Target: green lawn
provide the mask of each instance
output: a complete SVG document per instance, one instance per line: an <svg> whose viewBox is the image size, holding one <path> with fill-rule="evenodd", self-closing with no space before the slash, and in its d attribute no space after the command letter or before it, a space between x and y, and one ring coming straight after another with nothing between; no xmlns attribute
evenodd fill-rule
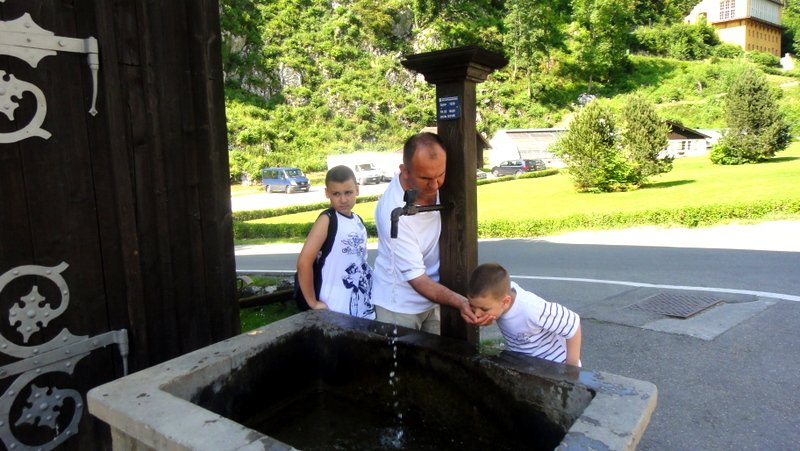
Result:
<svg viewBox="0 0 800 451"><path fill-rule="evenodd" d="M244 196L248 195L257 194L263 192L263 186L259 185L244 186L242 185L231 185L231 196Z"/></svg>
<svg viewBox="0 0 800 451"><path fill-rule="evenodd" d="M800 142L794 142L786 151L780 152L776 158L766 163L736 166L719 166L711 164L707 156L676 159L672 171L654 179L651 185L632 192L593 194L575 192L566 171L550 177L514 180L507 182L482 185L478 187L478 220L497 219L512 219L517 220L559 218L579 214L596 214L663 209L678 209L714 204L735 204L779 200L800 200ZM314 211L258 220L253 222L272 223L296 223L313 222L319 212ZM375 202L356 204L355 210L366 222L374 221Z"/></svg>

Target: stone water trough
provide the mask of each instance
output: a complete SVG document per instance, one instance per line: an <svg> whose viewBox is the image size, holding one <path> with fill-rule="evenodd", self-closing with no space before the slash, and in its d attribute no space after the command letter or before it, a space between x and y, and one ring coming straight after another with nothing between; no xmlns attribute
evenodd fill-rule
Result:
<svg viewBox="0 0 800 451"><path fill-rule="evenodd" d="M635 449L655 408L657 391L651 383L600 372L585 370L509 353L485 356L464 342L325 311L308 311L179 357L93 389L88 394L89 411L110 426L115 450L364 450L387 449L428 450L470 450Z"/></svg>

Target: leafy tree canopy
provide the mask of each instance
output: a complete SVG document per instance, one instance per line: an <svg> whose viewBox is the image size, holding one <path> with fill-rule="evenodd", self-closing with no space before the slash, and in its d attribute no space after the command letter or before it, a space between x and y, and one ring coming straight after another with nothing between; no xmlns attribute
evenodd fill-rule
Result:
<svg viewBox="0 0 800 451"><path fill-rule="evenodd" d="M606 97L639 90L654 103L707 97L720 92L725 79L718 68L715 73L689 74L679 62L629 56L632 34L638 24L668 30L684 16L693 3L682 0L550 0L465 0L456 2L443 0L220 0L220 12L232 177L257 176L259 166L290 164L312 171L325 169L325 155L363 150L389 151L398 149L408 135L435 121L434 88L400 65L404 55L465 45L476 45L506 54L511 63L477 87L478 130L488 136L501 128L551 127L557 124L572 107L580 93L590 92ZM704 57L710 46L712 55L737 56L727 50L721 54L707 33L686 28L684 45L670 55L682 58ZM722 122L721 103L697 116L705 123ZM712 67L728 67L721 61Z"/></svg>
<svg viewBox="0 0 800 451"><path fill-rule="evenodd" d="M755 163L774 156L776 152L783 150L790 144L789 127L778 105L778 94L768 85L764 76L752 68L747 68L730 86L726 100L725 114L728 128L719 145L711 154L712 162L720 164L732 164Z"/></svg>

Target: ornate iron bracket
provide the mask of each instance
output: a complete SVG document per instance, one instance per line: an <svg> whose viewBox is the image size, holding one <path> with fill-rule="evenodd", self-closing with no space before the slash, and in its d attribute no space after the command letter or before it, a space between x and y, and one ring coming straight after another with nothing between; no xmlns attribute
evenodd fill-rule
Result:
<svg viewBox="0 0 800 451"><path fill-rule="evenodd" d="M18 104L12 97L20 98L25 91L33 93L36 99L37 109L35 115L27 125L21 129L10 133L0 133L0 143L14 143L33 136L48 139L51 135L49 132L41 128L45 118L47 110L46 101L44 94L38 87L30 83L16 79L13 75L9 74L6 78L6 72L0 69L0 112L6 115L9 120L13 120L13 116Z"/></svg>
<svg viewBox="0 0 800 451"><path fill-rule="evenodd" d="M96 103L98 89L99 51L97 39L93 37L82 39L57 36L52 32L44 29L36 24L27 12L18 18L10 21L0 21L0 54L16 57L28 63L31 67L36 68L43 58L55 55L60 52L86 53L88 63L92 76L93 90L89 113L93 116L97 114ZM12 133L0 133L0 143L13 143L32 136L37 136L46 139L50 137L50 133L41 128L46 112L46 103L41 90L32 84L16 79L9 73L8 80L4 80L6 73L0 70L0 111L12 120L20 97L24 91L33 92L37 100L37 111L31 122L22 129Z"/></svg>
<svg viewBox="0 0 800 451"><path fill-rule="evenodd" d="M59 334L48 342L37 346L27 346L16 344L0 334L0 353L23 359L0 367L0 379L20 375L0 398L0 438L9 450L51 450L76 433L83 411L84 402L79 392L72 389L63 389L55 387L40 387L30 382L42 374L53 372L73 373L76 364L94 350L113 344L118 345L123 364L123 373L127 374L128 337L125 329L107 332L93 337L74 335L64 328ZM53 267L27 265L14 268L0 276L0 294L7 285L17 278L27 276L38 276L47 279L57 287L60 298L59 302L50 302L39 293L38 285L33 285L28 293L20 298L9 310L9 324L16 326L26 344L30 336L47 327L49 322L62 314L68 308L70 294L66 281L60 274L69 267L66 262ZM16 399L30 383L31 389L26 404L13 426L33 424L54 430L54 439L43 445L28 445L18 440L12 429L11 409ZM61 407L68 398L74 405L74 412L66 428L59 430L57 419L62 414ZM58 308L51 308L51 304L58 304Z"/></svg>

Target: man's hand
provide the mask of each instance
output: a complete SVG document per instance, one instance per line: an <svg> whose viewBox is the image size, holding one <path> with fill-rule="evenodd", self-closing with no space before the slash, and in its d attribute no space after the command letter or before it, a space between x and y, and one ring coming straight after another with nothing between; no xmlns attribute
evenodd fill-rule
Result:
<svg viewBox="0 0 800 451"><path fill-rule="evenodd" d="M484 326L492 323L496 319L494 316L486 314L477 314L472 308L468 302L465 298L459 307L459 309L462 319L468 324L478 326Z"/></svg>
<svg viewBox="0 0 800 451"><path fill-rule="evenodd" d="M414 279L409 280L410 285L419 293L432 302L453 307L458 309L462 318L467 324L481 326L490 324L497 318L487 315L479 317L471 308L466 297L449 289L443 285L434 281L426 275L422 275Z"/></svg>

